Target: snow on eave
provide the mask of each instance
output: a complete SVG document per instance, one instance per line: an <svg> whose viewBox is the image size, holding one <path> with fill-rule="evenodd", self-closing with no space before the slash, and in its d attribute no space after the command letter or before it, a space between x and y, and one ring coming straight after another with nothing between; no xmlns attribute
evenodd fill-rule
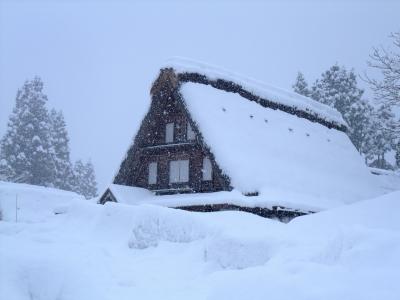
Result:
<svg viewBox="0 0 400 300"><path fill-rule="evenodd" d="M223 205L225 204L237 206L243 208L259 208L273 210L278 210L292 212L297 212L307 214L321 211L327 208L309 204L287 201L274 201L265 196L259 196L249 197L236 190L230 191L224 191L203 193L185 194L172 194L159 196L148 190L143 188L112 184L106 190L110 190L118 203L130 205L154 205L177 209L196 206L213 205Z"/></svg>
<svg viewBox="0 0 400 300"><path fill-rule="evenodd" d="M127 186L123 185L115 184L110 184L106 191L110 190L113 195L116 199L117 202L122 203L130 204L131 203L137 203L141 202L140 200L153 196L152 192L146 189L138 187Z"/></svg>
<svg viewBox="0 0 400 300"><path fill-rule="evenodd" d="M371 173L375 175L384 175L395 176L399 176L400 174L400 173L395 171L391 170L382 169L373 167L368 167Z"/></svg>
<svg viewBox="0 0 400 300"><path fill-rule="evenodd" d="M209 80L215 81L218 80L224 80L241 86L246 91L263 99L298 110L302 111L308 114L316 116L329 123L333 123L337 127L346 130L347 126L341 115L336 109L299 94L269 85L251 78L243 76L225 69L204 63L195 61L186 58L175 57L166 61L162 68L172 68L177 74L192 73L198 74L204 76Z"/></svg>

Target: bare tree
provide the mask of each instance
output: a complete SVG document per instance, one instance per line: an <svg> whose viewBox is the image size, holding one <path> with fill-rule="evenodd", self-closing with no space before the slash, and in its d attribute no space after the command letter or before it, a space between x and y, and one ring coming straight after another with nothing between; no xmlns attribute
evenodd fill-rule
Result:
<svg viewBox="0 0 400 300"><path fill-rule="evenodd" d="M365 75L365 79L370 85L372 90L373 90L378 101L384 101L386 104L400 106L400 32L395 32L390 35L394 45L393 49L385 48L383 46L374 48L367 65L380 71L382 75L382 79L379 80L371 78L367 75Z"/></svg>

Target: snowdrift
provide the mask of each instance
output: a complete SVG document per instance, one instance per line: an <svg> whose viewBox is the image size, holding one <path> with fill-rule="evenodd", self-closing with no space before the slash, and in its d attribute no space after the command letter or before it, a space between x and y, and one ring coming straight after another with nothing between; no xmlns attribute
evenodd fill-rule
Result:
<svg viewBox="0 0 400 300"><path fill-rule="evenodd" d="M148 205L129 205L109 203L103 206L77 199L72 193L69 198L64 194L38 187L40 191L41 208L48 212L43 213L34 205L25 205L26 215L17 224L12 218L0 222L0 299L53 299L223 299L264 299L268 296L275 299L398 299L400 288L397 281L400 264L400 220L397 215L400 205L400 192L395 192L376 198L298 218L286 224L240 212L195 213ZM14 199L1 197L4 215L11 215L12 205L6 204ZM64 206L62 214L49 213L54 202L62 202ZM36 201L38 194L26 192L26 201ZM1 185L1 195L5 195L5 187ZM21 196L25 187L21 185Z"/></svg>
<svg viewBox="0 0 400 300"><path fill-rule="evenodd" d="M18 184L0 181L0 207L1 219L7 221L15 221L16 217L18 222L36 222L41 220L44 221L49 217L54 215L55 212L62 212L67 205L72 201L83 200L84 197L75 193L52 188L37 186L26 184Z"/></svg>
<svg viewBox="0 0 400 300"><path fill-rule="evenodd" d="M393 171L380 169L376 168L371 168L370 166L369 170L373 175L374 173L375 179L378 183L381 190L387 193L387 192L391 192L396 190L400 190L400 171Z"/></svg>

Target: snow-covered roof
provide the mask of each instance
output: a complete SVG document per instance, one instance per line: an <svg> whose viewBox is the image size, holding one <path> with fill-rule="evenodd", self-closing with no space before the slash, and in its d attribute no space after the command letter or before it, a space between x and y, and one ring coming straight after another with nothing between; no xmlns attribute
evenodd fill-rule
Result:
<svg viewBox="0 0 400 300"><path fill-rule="evenodd" d="M322 119L344 127L347 126L341 115L336 109L296 93L272 86L264 83L224 69L219 67L200 62L195 61L185 58L176 57L168 60L164 65L165 68L173 68L176 73L193 73L200 74L211 80L225 80L239 85L246 91L261 98L299 110L310 113L317 116Z"/></svg>
<svg viewBox="0 0 400 300"><path fill-rule="evenodd" d="M127 204L137 204L142 202L146 200L150 197L154 195L153 193L146 189L137 187L133 187L115 184L111 184L108 188L116 198L117 202Z"/></svg>
<svg viewBox="0 0 400 300"><path fill-rule="evenodd" d="M377 195L380 191L372 176L346 134L338 130L328 128L318 123L308 121L291 114L263 107L254 102L248 101L238 94L226 92L203 84L188 82L181 85L180 92L191 116L202 134L205 144L208 145L222 171L231 179L231 186L243 193L258 192L262 195L269 195L270 200L277 200L307 205L310 200L314 208L319 202L321 207L335 206L339 203L347 203Z"/></svg>
<svg viewBox="0 0 400 300"><path fill-rule="evenodd" d="M184 194L175 194L158 196L146 189L135 187L115 184L111 184L108 188L112 193L115 198L116 202L131 205L138 205L145 204L158 205L172 208L204 205L229 204L244 207L258 207L272 209L279 206L287 210L293 210L306 213L311 212L316 212L328 208L335 207L343 203L329 203L318 201L320 199L311 199L309 196L305 198L300 195L295 195L291 199L296 201L290 201L290 196L288 200L281 198L276 198L274 194L267 194L265 193L261 196L248 197L236 190L206 193Z"/></svg>
<svg viewBox="0 0 400 300"><path fill-rule="evenodd" d="M314 122L282 110L265 107L254 101L250 101L239 93L226 91L211 84L197 83L190 80L183 80L178 85L183 102L196 125L205 143L210 149L223 173L230 179L230 184L234 191L220 196L193 195L164 196L162 201L169 197L163 204L171 206L198 205L205 202L209 204L230 202L239 205L267 207L281 205L287 208L316 211L376 196L385 192L367 168L346 134L342 131L318 121ZM221 79L233 82L262 97L309 112L313 112L325 120L346 126L340 114L334 109L306 97L272 87L227 71L201 63L179 59L167 61L164 67L173 69L175 75L193 73L217 81ZM137 204L140 198L145 198L147 203L162 204L155 198L149 195L137 196L137 188L125 190L114 186L113 194L119 194L117 201L133 204ZM243 194L259 192L257 197L244 197Z"/></svg>

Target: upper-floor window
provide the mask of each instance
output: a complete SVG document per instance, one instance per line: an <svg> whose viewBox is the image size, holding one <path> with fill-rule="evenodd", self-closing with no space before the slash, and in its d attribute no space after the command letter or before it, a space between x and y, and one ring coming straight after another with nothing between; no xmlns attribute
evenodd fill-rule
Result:
<svg viewBox="0 0 400 300"><path fill-rule="evenodd" d="M172 143L174 140L174 123L168 123L167 125L166 123L166 127L165 142L168 143Z"/></svg>
<svg viewBox="0 0 400 300"><path fill-rule="evenodd" d="M156 184L157 182L157 162L151 162L148 167L148 184Z"/></svg>
<svg viewBox="0 0 400 300"><path fill-rule="evenodd" d="M169 182L172 183L177 183L188 182L189 180L189 160L178 160L176 161L170 161L169 170Z"/></svg>
<svg viewBox="0 0 400 300"><path fill-rule="evenodd" d="M189 122L187 124L187 140L194 140L196 136L195 133L192 128Z"/></svg>
<svg viewBox="0 0 400 300"><path fill-rule="evenodd" d="M202 174L203 175L202 177L203 181L207 181L212 180L212 165L211 161L208 157L204 157L203 159Z"/></svg>

